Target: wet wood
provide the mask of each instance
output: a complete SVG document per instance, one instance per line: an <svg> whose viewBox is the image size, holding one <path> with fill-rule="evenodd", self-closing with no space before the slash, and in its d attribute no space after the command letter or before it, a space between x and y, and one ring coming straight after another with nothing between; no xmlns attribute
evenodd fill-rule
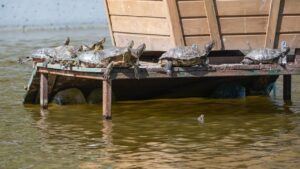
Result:
<svg viewBox="0 0 300 169"><path fill-rule="evenodd" d="M41 73L40 76L40 105L42 109L47 109L48 107L48 82L47 75L43 73Z"/></svg>
<svg viewBox="0 0 300 169"><path fill-rule="evenodd" d="M283 78L283 97L284 101L288 102L291 101L291 95L292 85L290 84L292 84L291 80L292 82L291 78L292 79L291 75L284 75Z"/></svg>
<svg viewBox="0 0 300 169"><path fill-rule="evenodd" d="M103 102L102 107L103 105L103 119L107 120L111 120L112 118L111 112L112 96L112 81L110 80L104 80L102 81L103 85L102 83L103 90L102 94L103 98Z"/></svg>

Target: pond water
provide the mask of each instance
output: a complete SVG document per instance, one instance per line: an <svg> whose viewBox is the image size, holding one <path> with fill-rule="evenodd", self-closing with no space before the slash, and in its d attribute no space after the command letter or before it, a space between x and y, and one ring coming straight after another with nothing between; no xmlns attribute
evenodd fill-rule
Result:
<svg viewBox="0 0 300 169"><path fill-rule="evenodd" d="M198 98L117 102L112 105L113 121L102 121L102 105L72 105L68 106L50 105L48 111L40 111L39 105L23 105L22 100L25 92L23 88L32 73L30 64L18 65L16 61L20 57L29 55L32 50L45 46L55 46L61 44L67 36L71 36L71 44L78 45L84 43L89 44L104 36L110 38L106 27L101 30L71 30L28 32L23 33L13 32L0 33L0 136L0 169L71 168L89 169L100 168L238 168L298 168L300 164L300 87L300 78L296 76L293 79L292 105L285 105L282 100L282 80L277 81L277 95L248 97L241 99L212 99ZM197 122L197 117L202 114L205 116L205 121L202 125ZM107 46L110 46L110 42L106 42Z"/></svg>

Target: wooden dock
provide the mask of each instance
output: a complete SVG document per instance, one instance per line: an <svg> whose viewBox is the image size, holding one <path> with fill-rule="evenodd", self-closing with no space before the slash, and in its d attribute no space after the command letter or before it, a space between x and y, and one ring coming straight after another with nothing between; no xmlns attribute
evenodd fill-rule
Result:
<svg viewBox="0 0 300 169"><path fill-rule="evenodd" d="M245 81L243 85L248 86L254 85L258 86L262 86L275 81L279 75L283 75L284 79L283 96L285 101L291 100L291 75L300 75L300 55L297 55L297 50L293 50L295 54L289 55L288 59L289 63L285 68L277 64L245 65L239 63L242 58L241 56L229 57L227 55L225 60L231 61L225 64L219 64L226 61L220 56L211 56L210 59L212 64L207 67L174 67L172 77L168 76L162 67L156 62L150 62L149 56L144 56L145 60L140 62L139 79L135 78L134 72L133 68L124 69L122 68L115 68L112 72L111 79L107 80L103 78L104 68L92 68L74 67L66 69L57 64L49 64L46 68L41 64L37 64L33 70L32 76L28 84L26 93L24 103L32 103L36 102L38 94L40 104L43 109L47 109L48 105L48 100L56 93L60 90L72 87L80 87L82 91L97 87L102 87L103 117L106 119L111 119L111 109L113 84L116 84L114 92L119 98L126 99L139 99L141 95L152 94L156 92L166 91L172 93L174 86L180 84L182 89L181 97L199 96L194 94L202 94L218 81L221 83L225 83L231 80L238 81ZM265 81L264 85L261 81Z"/></svg>

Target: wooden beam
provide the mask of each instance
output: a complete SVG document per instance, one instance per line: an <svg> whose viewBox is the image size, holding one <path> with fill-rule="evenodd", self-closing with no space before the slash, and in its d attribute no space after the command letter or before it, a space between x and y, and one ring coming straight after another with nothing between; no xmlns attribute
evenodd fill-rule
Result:
<svg viewBox="0 0 300 169"><path fill-rule="evenodd" d="M168 13L167 18L169 24L170 30L170 35L173 42L173 46L175 47L180 46L184 46L185 44L183 35L183 31L182 30L180 18L178 10L177 1L173 0L164 0L167 10Z"/></svg>
<svg viewBox="0 0 300 169"><path fill-rule="evenodd" d="M41 73L40 76L40 103L41 109L47 109L48 107L48 80L46 76L46 74Z"/></svg>
<svg viewBox="0 0 300 169"><path fill-rule="evenodd" d="M108 1L110 0L104 0L104 5L107 18L108 22L109 32L110 30L110 35L113 47L114 46L116 46L116 41L115 43L114 35L112 29L111 19L109 10L108 5Z"/></svg>
<svg viewBox="0 0 300 169"><path fill-rule="evenodd" d="M102 83L103 83L102 85L103 91L102 93L103 97L102 102L103 100L103 119L106 120L110 120L112 119L111 112L112 96L112 81L110 80L103 80Z"/></svg>
<svg viewBox="0 0 300 169"><path fill-rule="evenodd" d="M270 8L268 23L265 42L265 47L268 48L274 48L275 46L275 42L278 25L278 19L280 11L280 8L281 0L272 0Z"/></svg>
<svg viewBox="0 0 300 169"><path fill-rule="evenodd" d="M211 41L212 39L215 43L215 45L214 49L218 50L222 50L223 48L223 46L221 38L219 22L218 22L216 10L214 1L212 0L203 0L205 1L205 5L208 22L210 31Z"/></svg>
<svg viewBox="0 0 300 169"><path fill-rule="evenodd" d="M291 79L292 79L291 75L283 75L283 98L285 102L290 102L291 100L291 88L292 90L291 85Z"/></svg>

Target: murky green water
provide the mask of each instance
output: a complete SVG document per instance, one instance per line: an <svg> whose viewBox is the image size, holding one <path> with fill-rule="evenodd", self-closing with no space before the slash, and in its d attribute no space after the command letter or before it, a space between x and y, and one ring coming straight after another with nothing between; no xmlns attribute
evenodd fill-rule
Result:
<svg viewBox="0 0 300 169"><path fill-rule="evenodd" d="M26 84L31 72L31 65L16 65L17 58L29 53L35 48L46 46L54 46L60 44L66 36L71 36L75 45L83 42L88 44L94 42L102 36L108 36L107 30L86 30L19 33L0 33L0 135L0 169L61 168L80 168L84 169L105 168L257 168L298 168L300 164L300 87L300 77L293 77L293 104L285 107L282 101L282 84L280 79L277 85L277 95L270 97L248 97L244 99L222 100L197 98L187 99L138 101L118 102L113 104L113 121L102 121L101 114L101 105L64 106L50 105L48 112L40 112L39 105L22 105L23 85ZM198 124L196 119L201 114L205 114L205 124Z"/></svg>

